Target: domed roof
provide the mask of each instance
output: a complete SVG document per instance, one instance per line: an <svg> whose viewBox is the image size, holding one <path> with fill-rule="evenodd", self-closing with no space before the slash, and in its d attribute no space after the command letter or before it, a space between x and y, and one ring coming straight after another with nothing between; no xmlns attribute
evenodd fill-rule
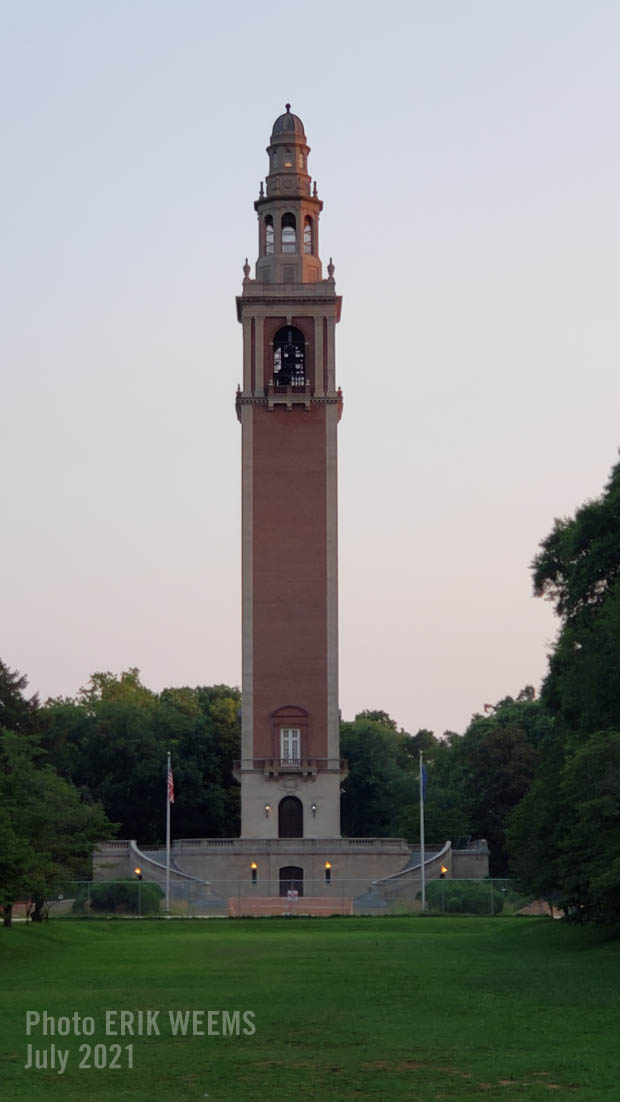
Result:
<svg viewBox="0 0 620 1102"><path fill-rule="evenodd" d="M275 120L272 130L272 137L295 135L305 139L304 127L300 118L290 112L290 104L286 104L286 113L281 115Z"/></svg>

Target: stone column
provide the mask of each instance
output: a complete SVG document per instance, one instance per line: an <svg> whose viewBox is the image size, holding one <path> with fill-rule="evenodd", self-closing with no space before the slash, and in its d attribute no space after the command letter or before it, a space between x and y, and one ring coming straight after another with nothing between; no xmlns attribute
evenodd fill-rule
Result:
<svg viewBox="0 0 620 1102"><path fill-rule="evenodd" d="M316 396L324 396L323 377L323 316L314 316L314 373L315 381L314 392Z"/></svg>
<svg viewBox="0 0 620 1102"><path fill-rule="evenodd" d="M264 319L261 315L255 318L255 396L263 396L264 390Z"/></svg>

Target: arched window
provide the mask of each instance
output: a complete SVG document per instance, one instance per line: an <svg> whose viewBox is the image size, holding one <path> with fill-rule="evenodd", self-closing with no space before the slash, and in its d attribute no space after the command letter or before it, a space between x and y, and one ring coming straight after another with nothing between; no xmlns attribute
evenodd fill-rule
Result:
<svg viewBox="0 0 620 1102"><path fill-rule="evenodd" d="M297 251L296 228L296 222L295 215L291 213L285 213L282 218L282 253L294 253Z"/></svg>
<svg viewBox="0 0 620 1102"><path fill-rule="evenodd" d="M280 329L276 334L274 339L273 380L275 386L305 386L305 340L301 331L294 327L287 326Z"/></svg>
<svg viewBox="0 0 620 1102"><path fill-rule="evenodd" d="M265 230L265 255L271 255L274 251L274 232L273 219L271 215L267 215L264 222Z"/></svg>
<svg viewBox="0 0 620 1102"><path fill-rule="evenodd" d="M300 151L298 157L298 166L301 171L305 171L305 157L304 153Z"/></svg>
<svg viewBox="0 0 620 1102"><path fill-rule="evenodd" d="M293 167L293 157L292 153L290 149L286 148L284 155L284 167L289 168Z"/></svg>
<svg viewBox="0 0 620 1102"><path fill-rule="evenodd" d="M306 216L304 222L304 253L311 254L314 252L313 232L313 221L310 216Z"/></svg>

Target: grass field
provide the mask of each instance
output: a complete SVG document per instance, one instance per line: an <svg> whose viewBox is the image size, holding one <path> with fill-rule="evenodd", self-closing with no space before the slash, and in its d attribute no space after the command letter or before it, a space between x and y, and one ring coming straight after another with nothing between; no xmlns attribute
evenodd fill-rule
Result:
<svg viewBox="0 0 620 1102"><path fill-rule="evenodd" d="M567 1092L571 1099L616 1102L620 1097L620 942L544 919L429 918L200 921L58 921L0 931L1 1029L0 1084L5 1099L94 1102L100 1100L246 1102L261 1100L383 1100L547 1099ZM168 1010L253 1010L256 1030L252 1035L171 1036ZM24 1025L28 1009L58 1017L78 1015L95 1018L94 1036L42 1037L41 1026L27 1038ZM105 1036L105 1011L158 1009L160 1036ZM69 1052L65 1071L25 1069L29 1043L49 1056L52 1044ZM120 1069L79 1069L79 1059L90 1060L83 1044L98 1045L98 1062L114 1060L113 1044L121 1044ZM133 1043L133 1069L128 1068L127 1043ZM215 1015L211 1025L222 1030L222 1018Z"/></svg>

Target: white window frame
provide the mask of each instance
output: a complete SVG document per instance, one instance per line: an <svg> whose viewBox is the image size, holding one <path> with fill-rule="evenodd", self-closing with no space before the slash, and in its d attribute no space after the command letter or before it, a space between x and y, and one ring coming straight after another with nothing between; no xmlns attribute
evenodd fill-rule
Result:
<svg viewBox="0 0 620 1102"><path fill-rule="evenodd" d="M293 727L280 728L280 738L281 762L292 764L299 764L301 757L301 729Z"/></svg>

